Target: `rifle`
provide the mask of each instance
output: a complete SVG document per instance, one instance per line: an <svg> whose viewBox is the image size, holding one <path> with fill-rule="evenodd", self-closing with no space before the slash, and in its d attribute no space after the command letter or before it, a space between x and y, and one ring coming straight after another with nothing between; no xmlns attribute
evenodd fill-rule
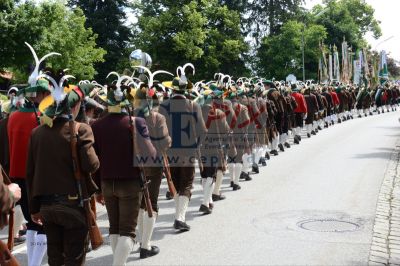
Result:
<svg viewBox="0 0 400 266"><path fill-rule="evenodd" d="M227 169L225 154L223 153L221 141L220 139L218 140L219 144L218 150L218 154L220 158L219 159L221 160L221 164L222 172L226 172L226 167ZM218 138L222 137L221 136L220 133L218 121L214 121L216 122L216 129L218 137ZM217 115L217 110L215 107L214 102L213 105L212 104L214 114L216 117L216 119L219 119Z"/></svg>
<svg viewBox="0 0 400 266"><path fill-rule="evenodd" d="M132 152L134 153L134 157L136 157L138 161L139 167L140 176L142 185L143 194L145 202L145 206L147 211L150 218L153 217L153 210L149 193L148 188L150 181L148 181L144 174L143 166L139 156L139 152L134 152L139 149L139 145L137 145L136 133L134 120L133 117L133 111L132 109L128 107L130 120L130 126L132 138Z"/></svg>
<svg viewBox="0 0 400 266"><path fill-rule="evenodd" d="M198 164L200 172L203 172L204 167L203 164L201 154L199 147L198 145L195 150L197 158L198 158ZM197 136L193 121L190 121L192 131L195 138L197 141ZM193 113L193 101L190 101L191 107L191 113Z"/></svg>
<svg viewBox="0 0 400 266"><path fill-rule="evenodd" d="M96 222L95 216L90 206L90 198L88 195L86 184L81 171L80 163L77 150L77 140L79 136L77 132L79 128L79 123L75 123L73 119L71 113L69 117L70 143L74 170L74 174L78 190L78 194L80 202L79 206L84 208L91 244L92 249L95 250L100 247L103 243L103 239L100 231Z"/></svg>
<svg viewBox="0 0 400 266"><path fill-rule="evenodd" d="M169 190L170 193L173 198L177 193L176 189L173 183L172 179L168 162L167 156L165 152L162 153L164 167L164 171L166 178Z"/></svg>

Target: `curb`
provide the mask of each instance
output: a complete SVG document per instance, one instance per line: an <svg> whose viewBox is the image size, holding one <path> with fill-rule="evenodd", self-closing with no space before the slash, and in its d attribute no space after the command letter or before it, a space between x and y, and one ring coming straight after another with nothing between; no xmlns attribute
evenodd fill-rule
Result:
<svg viewBox="0 0 400 266"><path fill-rule="evenodd" d="M400 141L398 141L388 164L380 191L377 204L377 209L374 223L372 241L369 257L369 265L400 265L400 178L397 173L400 173Z"/></svg>

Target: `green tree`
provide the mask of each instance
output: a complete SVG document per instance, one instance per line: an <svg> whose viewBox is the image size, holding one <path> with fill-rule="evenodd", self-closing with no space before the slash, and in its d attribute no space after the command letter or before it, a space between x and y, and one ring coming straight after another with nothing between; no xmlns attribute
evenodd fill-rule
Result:
<svg viewBox="0 0 400 266"><path fill-rule="evenodd" d="M261 42L262 38L268 35L274 35L279 34L281 29L282 25L289 20L292 20L296 18L301 10L301 4L304 3L304 0L253 0L247 4L246 9L247 17L246 24L247 28L251 35L254 39L257 46Z"/></svg>
<svg viewBox="0 0 400 266"><path fill-rule="evenodd" d="M205 14L208 19L207 26L206 24L207 35L204 48L204 55L195 62L204 78L212 78L215 72L220 72L236 76L248 74L248 70L245 65L244 58L249 48L245 42L239 26L240 24L240 17L239 13L231 10L226 6L213 5L205 10Z"/></svg>
<svg viewBox="0 0 400 266"><path fill-rule="evenodd" d="M95 62L101 62L105 51L96 47L95 40L97 36L92 31L84 27L85 19L82 11L79 9L72 11L65 7L62 1L48 2L43 2L39 4L28 1L24 3L13 7L11 11L5 16L0 17L0 38L5 41L0 43L0 69L8 68L17 74L17 81L21 82L25 82L28 75L27 66L33 62L32 56L30 51L24 43L25 41L31 44L37 52L39 57L50 52L60 52L62 56L48 58L47 64L56 69L69 68L72 75L79 79L92 79L96 73L94 66Z"/></svg>
<svg viewBox="0 0 400 266"><path fill-rule="evenodd" d="M280 34L272 36L265 37L258 51L259 62L258 69L259 74L269 78L283 79L289 74L294 74L298 77L302 77L302 35L304 31L305 53L305 65L307 78L317 78L318 64L318 60L320 55L319 44L320 41L324 41L327 36L327 33L324 27L320 25L311 24L306 27L303 23L295 21L289 21L282 26Z"/></svg>
<svg viewBox="0 0 400 266"><path fill-rule="evenodd" d="M132 32L127 23L127 19L126 10L131 6L127 0L106 0L102 1L98 0L69 0L68 5L73 8L78 8L82 9L87 19L85 25L93 30L98 36L96 40L97 45L102 48L107 52L104 58L104 62L96 64L96 69L99 74L95 77L100 81L104 81L108 73L112 71L122 71L125 67L131 50L130 43L132 36Z"/></svg>
<svg viewBox="0 0 400 266"><path fill-rule="evenodd" d="M380 22L375 19L374 14L374 9L363 0L324 0L325 7L318 5L314 7L312 15L318 14L313 19L315 23L322 25L325 27L328 33L327 39L327 43L340 47L340 46L344 36L346 40L354 49L359 49L367 46L367 43L364 37L366 33L371 32L376 39L382 35L380 25L379 27Z"/></svg>
<svg viewBox="0 0 400 266"><path fill-rule="evenodd" d="M240 29L240 17L238 12L230 10L225 6L221 6L217 0L187 1L181 1L157 1L142 1L140 7L141 11L137 26L138 30L136 42L136 46L147 52L152 56L155 67L166 69L172 71L179 65L189 62L196 64L196 78L211 78L214 73L218 71L229 73L243 72L245 68L242 56L248 49Z"/></svg>

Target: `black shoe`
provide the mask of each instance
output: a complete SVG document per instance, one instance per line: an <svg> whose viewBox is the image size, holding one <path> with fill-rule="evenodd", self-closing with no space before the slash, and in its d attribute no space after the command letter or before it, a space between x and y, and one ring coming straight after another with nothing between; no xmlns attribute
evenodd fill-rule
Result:
<svg viewBox="0 0 400 266"><path fill-rule="evenodd" d="M147 250L147 249L140 248L140 259L142 259L150 257L157 255L160 251L158 247L156 246L151 246L151 250Z"/></svg>
<svg viewBox="0 0 400 266"><path fill-rule="evenodd" d="M364 114L365 117L367 117L367 114Z"/></svg>
<svg viewBox="0 0 400 266"><path fill-rule="evenodd" d="M289 143L287 142L285 142L284 145L286 148L290 148L291 147Z"/></svg>
<svg viewBox="0 0 400 266"><path fill-rule="evenodd" d="M230 187L233 187L234 186L234 182L232 180L230 183Z"/></svg>
<svg viewBox="0 0 400 266"><path fill-rule="evenodd" d="M297 136L300 142L302 139L300 135L297 135Z"/></svg>
<svg viewBox="0 0 400 266"><path fill-rule="evenodd" d="M380 114L381 113L378 109L378 114Z"/></svg>
<svg viewBox="0 0 400 266"><path fill-rule="evenodd" d="M332 120L331 125L334 125L336 123L333 121Z"/></svg>
<svg viewBox="0 0 400 266"><path fill-rule="evenodd" d="M325 122L324 128L328 128L329 126L327 122Z"/></svg>
<svg viewBox="0 0 400 266"><path fill-rule="evenodd" d="M360 115L362 114L358 115L358 119L359 118L363 117Z"/></svg>
<svg viewBox="0 0 400 266"><path fill-rule="evenodd" d="M181 232L185 232L190 230L190 226L184 222L177 220L175 220L174 223L174 228L181 231Z"/></svg>
<svg viewBox="0 0 400 266"><path fill-rule="evenodd" d="M316 127L319 129L317 130L322 130L322 127L320 126Z"/></svg>
<svg viewBox="0 0 400 266"><path fill-rule="evenodd" d="M343 122L347 120L347 119L348 118L344 117L342 118Z"/></svg>
<svg viewBox="0 0 400 266"><path fill-rule="evenodd" d="M263 165L261 166L266 166L267 165L265 159L266 158L261 157L259 161L259 164Z"/></svg>
<svg viewBox="0 0 400 266"><path fill-rule="evenodd" d="M166 195L166 199L169 200L173 199L172 195L169 190L168 192L167 190Z"/></svg>
<svg viewBox="0 0 400 266"><path fill-rule="evenodd" d="M275 156L278 156L278 151L276 150L271 150L271 152L270 153Z"/></svg>
<svg viewBox="0 0 400 266"><path fill-rule="evenodd" d="M368 114L371 116L374 114L371 112Z"/></svg>
<svg viewBox="0 0 400 266"><path fill-rule="evenodd" d="M299 140L296 138L294 138L294 143L296 144L300 144Z"/></svg>
<svg viewBox="0 0 400 266"><path fill-rule="evenodd" d="M268 160L270 160L270 156L268 152L265 153L265 158Z"/></svg>
<svg viewBox="0 0 400 266"><path fill-rule="evenodd" d="M317 133L318 133L318 129L315 129L314 132Z"/></svg>
<svg viewBox="0 0 400 266"><path fill-rule="evenodd" d="M312 135L316 135L316 133L313 129L311 132Z"/></svg>
<svg viewBox="0 0 400 266"><path fill-rule="evenodd" d="M252 167L252 171L257 174L259 173L259 168L258 164L254 163L253 163Z"/></svg>
<svg viewBox="0 0 400 266"><path fill-rule="evenodd" d="M226 199L226 196L222 195L223 194L215 195L217 194L212 194L212 200L214 201L218 201Z"/></svg>
<svg viewBox="0 0 400 266"><path fill-rule="evenodd" d="M307 133L307 137L310 138L311 138L311 134L309 133Z"/></svg>
<svg viewBox="0 0 400 266"><path fill-rule="evenodd" d="M278 145L278 146L280 150L280 151L284 152L285 151L283 146L280 142Z"/></svg>
<svg viewBox="0 0 400 266"><path fill-rule="evenodd" d="M234 184L233 187L233 191L240 190L241 189L240 185L236 184Z"/></svg>
<svg viewBox="0 0 400 266"><path fill-rule="evenodd" d="M26 240L26 235L19 235L18 237L14 237L14 245L18 245L24 243Z"/></svg>
<svg viewBox="0 0 400 266"><path fill-rule="evenodd" d="M244 179L246 181L251 181L252 179L248 173L242 172L241 171L240 178L240 179Z"/></svg>
<svg viewBox="0 0 400 266"><path fill-rule="evenodd" d="M342 122L341 119L338 119L338 123L341 123Z"/></svg>
<svg viewBox="0 0 400 266"><path fill-rule="evenodd" d="M212 210L208 207L202 204L201 205L199 209L199 211L206 215L207 214L211 214L212 212Z"/></svg>
<svg viewBox="0 0 400 266"><path fill-rule="evenodd" d="M382 109L382 113L385 113L384 109L383 111Z"/></svg>

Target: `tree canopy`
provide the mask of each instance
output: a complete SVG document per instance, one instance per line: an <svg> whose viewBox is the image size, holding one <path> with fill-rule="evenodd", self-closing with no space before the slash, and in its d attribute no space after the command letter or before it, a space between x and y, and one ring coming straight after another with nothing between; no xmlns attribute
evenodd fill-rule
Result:
<svg viewBox="0 0 400 266"><path fill-rule="evenodd" d="M132 32L126 22L127 18L126 11L130 5L127 0L100 1L98 0L69 0L68 5L72 8L77 8L82 9L86 18L85 26L92 29L97 35L96 42L97 46L102 48L107 52L104 57L104 62L97 63L95 66L99 74L95 77L100 81L104 81L107 74L112 71L119 71L124 68L123 63L127 63L131 46L130 43L132 36Z"/></svg>
<svg viewBox="0 0 400 266"><path fill-rule="evenodd" d="M11 69L16 75L18 82L25 82L29 73L28 68L33 62L33 58L30 51L24 42L30 43L34 48L40 57L50 52L57 52L62 54L62 56L52 57L46 63L56 69L69 68L72 75L79 79L92 79L97 72L93 64L103 61L103 57L105 53L103 49L97 48L95 42L97 35L84 26L86 19L81 9L71 10L66 8L62 2L43 2L39 4L29 1L23 2L25 3L8 5L8 10L0 13L0 36L3 41L0 44L0 69Z"/></svg>
<svg viewBox="0 0 400 266"><path fill-rule="evenodd" d="M248 48L241 33L239 13L219 4L217 0L205 0L203 1L161 1L142 1L140 7L140 15L137 25L137 34L134 42L136 47L148 52L153 58L154 65L172 71L179 65L189 62L197 63L198 68L198 76L206 78L218 71L235 72L244 72L245 68L242 56Z"/></svg>
<svg viewBox="0 0 400 266"><path fill-rule="evenodd" d="M258 51L258 57L260 58L259 67L259 73L270 78L283 79L289 74L294 74L299 77L302 76L302 59L303 33L304 35L305 64L307 71L307 77L312 78L316 78L318 69L318 61L320 54L319 43L324 41L327 37L327 33L324 27L320 25L306 25L300 22L294 21L289 21L282 26L280 34L264 38L261 46Z"/></svg>
<svg viewBox="0 0 400 266"><path fill-rule="evenodd" d="M9 69L16 73L18 81L27 76L27 65L33 61L30 52L24 45L24 41L33 45L40 55L53 51L60 52L63 56L49 59L47 63L55 67L68 67L77 78L84 79L95 78L103 82L108 73L115 70L120 72L129 67L129 53L135 49L141 49L149 54L153 60L153 68L169 70L174 73L177 66L189 62L196 66L196 79L210 79L216 71L237 76L255 74L262 75L268 78L282 78L291 72L301 77L302 69L302 49L304 36L305 68L307 78L316 78L320 54L319 43L324 42L325 46L334 45L340 48L344 37L353 51L368 47L364 35L371 33L377 38L382 35L378 20L374 17L374 9L363 0L324 0L323 5L317 5L311 10L307 10L302 7L304 0L157 0L120 0L112 1L82 0L20 1L2 0L0 6L0 69ZM133 25L128 20L127 12L134 14L136 19Z"/></svg>
<svg viewBox="0 0 400 266"><path fill-rule="evenodd" d="M368 46L364 37L369 32L371 32L375 38L379 38L382 34L379 21L374 18L374 9L369 4L364 1L358 0L324 0L325 7L318 5L314 7L311 18L316 23L325 27L328 33L326 42L332 45L334 44L339 47L344 38L353 48L358 49Z"/></svg>

